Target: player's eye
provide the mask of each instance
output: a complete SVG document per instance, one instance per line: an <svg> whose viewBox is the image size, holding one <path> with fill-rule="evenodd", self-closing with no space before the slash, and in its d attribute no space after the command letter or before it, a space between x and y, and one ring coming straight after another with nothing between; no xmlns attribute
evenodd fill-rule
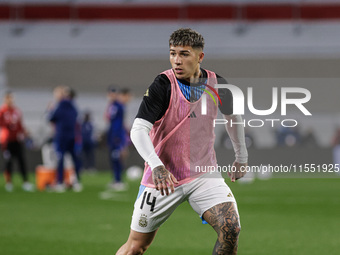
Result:
<svg viewBox="0 0 340 255"><path fill-rule="evenodd" d="M177 54L173 52L170 53L171 56L175 56Z"/></svg>
<svg viewBox="0 0 340 255"><path fill-rule="evenodd" d="M182 56L187 57L190 55L187 53L182 53Z"/></svg>

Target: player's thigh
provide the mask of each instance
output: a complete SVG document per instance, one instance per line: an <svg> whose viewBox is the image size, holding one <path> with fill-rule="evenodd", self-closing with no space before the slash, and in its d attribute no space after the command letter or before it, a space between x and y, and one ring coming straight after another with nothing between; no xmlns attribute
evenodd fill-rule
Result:
<svg viewBox="0 0 340 255"><path fill-rule="evenodd" d="M206 222L211 225L218 234L223 233L222 238L226 238L232 240L237 241L238 235L240 231L241 226L240 225L239 215L236 203L232 202L225 202L220 204L216 205L204 212L203 217Z"/></svg>
<svg viewBox="0 0 340 255"><path fill-rule="evenodd" d="M189 196L188 201L192 208L198 213L201 218L205 212L216 205L228 202L237 203L232 192L221 176L212 179L212 175L206 174L208 175L203 176L189 184L192 191Z"/></svg>
<svg viewBox="0 0 340 255"><path fill-rule="evenodd" d="M131 230L141 233L150 233L156 231L170 216L177 206L183 202L183 192L181 187L175 188L175 192L171 193L167 196L162 196L161 193L154 188L144 187L146 186L141 185L136 201L134 205L134 210L131 223Z"/></svg>
<svg viewBox="0 0 340 255"><path fill-rule="evenodd" d="M156 234L157 230L147 233L143 233L137 232L133 230L130 230L130 232L128 240L126 243L126 249L129 250L138 250L142 249L144 251L149 247L153 240Z"/></svg>

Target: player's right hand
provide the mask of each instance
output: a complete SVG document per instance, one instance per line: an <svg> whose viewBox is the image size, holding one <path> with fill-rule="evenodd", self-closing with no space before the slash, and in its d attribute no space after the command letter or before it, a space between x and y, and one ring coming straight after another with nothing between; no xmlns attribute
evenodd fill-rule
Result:
<svg viewBox="0 0 340 255"><path fill-rule="evenodd" d="M232 182L234 182L239 179L243 177L246 173L246 168L248 164L246 163L239 163L235 161L233 164L233 171L227 173L230 178Z"/></svg>
<svg viewBox="0 0 340 255"><path fill-rule="evenodd" d="M168 171L163 165L155 167L152 171L152 178L157 190L159 190L160 191L162 196L164 196L164 191L166 195L169 195L170 194L168 188L168 186L173 194L174 192L174 184L178 184L178 183L177 179L173 176L173 174Z"/></svg>

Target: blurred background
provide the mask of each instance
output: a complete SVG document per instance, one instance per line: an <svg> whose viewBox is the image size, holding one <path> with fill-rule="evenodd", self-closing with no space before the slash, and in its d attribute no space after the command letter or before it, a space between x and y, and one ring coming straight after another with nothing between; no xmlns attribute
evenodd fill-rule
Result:
<svg viewBox="0 0 340 255"><path fill-rule="evenodd" d="M90 112L94 129L95 161L94 172L85 172L83 176L84 191L80 193L69 192L64 195L46 192L25 193L17 188L21 180L15 170L14 193L4 192L4 178L0 178L0 255L47 254L51 255L98 254L111 254L123 244L128 234L132 211L138 188L143 161L131 144L124 162L124 169L133 167L126 181L128 188L122 192L111 191L105 186L111 179L109 152L105 137L109 126L105 117L108 105L107 90L109 85L130 90L132 97L126 108L124 124L128 134L145 91L159 73L170 68L168 42L171 33L181 27L190 27L200 32L205 38L205 57L202 67L216 72L241 89L246 96L248 87L254 87L253 101L255 109L269 109L272 104L272 89L283 87L302 87L311 91L311 100L304 105L313 115L307 117L296 107L288 107L287 116L281 116L280 105L271 116L255 116L246 109L244 119L294 119L299 122L296 128L284 128L277 122L273 128L267 122L260 128L245 128L250 165L330 164L340 162L340 0L79 0L0 0L0 96L9 90L13 92L15 103L22 112L24 124L32 138L27 140L25 152L31 181L38 165L44 164L42 148L51 142L54 132L53 126L47 121L48 108L53 100L52 90L59 85L71 87L76 93L75 103L80 113L79 122ZM227 181L236 197L242 218L242 229L239 254L339 254L339 180L333 172L322 179L291 179L262 177L246 185ZM210 254L215 240L213 229L200 225L200 220L187 203L182 205L161 230L150 250L150 254ZM222 124L216 127L216 152L220 165L230 164L234 156L231 143ZM309 174L301 177L316 177ZM3 169L3 157L0 164Z"/></svg>
<svg viewBox="0 0 340 255"><path fill-rule="evenodd" d="M168 39L171 32L180 27L191 27L202 33L206 40L204 68L212 69L232 83L238 86L246 93L247 87L254 87L254 106L260 109L268 109L271 105L272 87L303 87L311 90L312 98L306 106L313 115L306 118L297 108L289 110L290 117L299 120L299 126L293 130L283 130L279 126L247 129L249 146L257 149L250 156L250 163L278 163L277 158L264 155L276 155L280 149L282 162L303 162L312 158L317 163L332 163L332 147L335 133L340 123L339 87L340 69L340 0L253 0L225 1L179 0L173 1L157 0L71 0L16 0L10 1L0 0L0 91L12 90L15 94L16 104L23 111L24 122L35 142L28 161L32 170L41 159L39 149L51 136L52 130L45 117L46 109L52 97L52 89L59 85L71 86L77 93L76 104L81 112L91 112L97 138L107 129L103 116L107 105L106 92L108 85L115 84L122 88L129 88L134 97L127 107L125 123L128 130L131 126L144 92L157 74L170 67L168 59ZM222 125L216 128L217 147L230 147ZM132 153L130 164L141 164L139 157ZM97 161L99 168L108 168L107 161ZM310 149L309 154L297 153L306 147ZM271 117L280 117L280 108Z"/></svg>

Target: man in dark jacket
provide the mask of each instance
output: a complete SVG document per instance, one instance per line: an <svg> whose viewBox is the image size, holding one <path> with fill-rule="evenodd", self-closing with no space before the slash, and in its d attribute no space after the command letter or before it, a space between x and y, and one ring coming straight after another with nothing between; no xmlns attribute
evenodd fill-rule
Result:
<svg viewBox="0 0 340 255"><path fill-rule="evenodd" d="M70 154L72 158L76 174L76 179L73 184L73 189L78 192L82 190L81 184L79 183L80 179L79 173L80 169L80 164L76 150L76 146L79 141L77 141L79 136L80 136L79 131L77 128L77 122L78 112L75 106L73 101L74 95L74 91L67 87L57 87L54 91L54 95L58 103L50 113L48 117L49 121L55 125L55 135L54 140L57 156L58 163L57 168L57 184L55 188L57 192L65 192L65 187L63 183L64 175L64 157L66 153Z"/></svg>

